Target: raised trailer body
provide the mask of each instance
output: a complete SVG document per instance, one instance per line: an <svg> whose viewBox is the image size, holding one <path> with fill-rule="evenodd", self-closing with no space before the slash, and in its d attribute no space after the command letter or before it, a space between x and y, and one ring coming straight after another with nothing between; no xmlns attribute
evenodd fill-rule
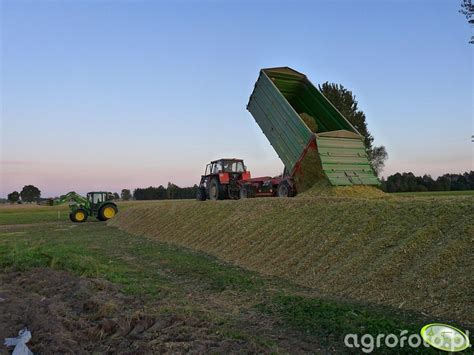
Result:
<svg viewBox="0 0 474 355"><path fill-rule="evenodd" d="M319 180L327 179L331 185L380 185L379 181L370 165L362 136L350 123L303 74L287 67L262 69L250 98L247 108L256 121L284 164L285 169L294 180L298 190L306 189Z"/></svg>

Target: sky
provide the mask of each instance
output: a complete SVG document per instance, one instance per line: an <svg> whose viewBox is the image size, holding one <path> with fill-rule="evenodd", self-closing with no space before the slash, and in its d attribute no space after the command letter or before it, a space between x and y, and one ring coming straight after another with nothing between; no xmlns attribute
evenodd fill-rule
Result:
<svg viewBox="0 0 474 355"><path fill-rule="evenodd" d="M207 162L223 157L243 158L252 175L278 175L284 166L245 107L261 68L288 66L306 74L313 83L333 82L342 84L356 95L376 144L386 146L389 157L382 175L411 171L416 174L459 173L473 169L473 83L472 58L474 45L469 45L470 29L466 19L458 13L460 0L265 1L113 1L109 0L47 1L0 0L1 4L1 127L0 197L29 183L39 187L43 196L56 196L72 190L82 193L95 190L117 191L121 189L165 185L170 181L181 186L197 184Z"/></svg>

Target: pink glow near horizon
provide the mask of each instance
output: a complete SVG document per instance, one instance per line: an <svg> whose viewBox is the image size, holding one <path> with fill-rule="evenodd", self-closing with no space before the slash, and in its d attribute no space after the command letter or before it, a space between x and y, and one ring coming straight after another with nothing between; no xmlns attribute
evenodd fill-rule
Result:
<svg viewBox="0 0 474 355"><path fill-rule="evenodd" d="M138 187L166 185L169 181L181 187L197 184L204 167L193 164L187 167L165 165L161 168L157 167L147 168L146 166L140 167L116 167L112 165L104 166L91 166L87 169L81 170L72 165L58 165L41 163L4 161L1 165L1 181L0 196L4 197L13 190L20 191L24 185L32 184L38 187L42 192L42 197L49 197L61 195L69 191L75 191L83 194L89 191L102 190L118 192L125 188L132 190ZM472 158L460 158L442 162L433 162L425 161L421 166L419 161L413 160L401 160L389 161L382 175L386 177L396 172L412 172L416 175L431 174L434 178L445 173L462 173L473 169ZM276 175L280 173L281 163L276 159L269 159L266 164L257 164L257 161L247 162L249 170L256 176Z"/></svg>

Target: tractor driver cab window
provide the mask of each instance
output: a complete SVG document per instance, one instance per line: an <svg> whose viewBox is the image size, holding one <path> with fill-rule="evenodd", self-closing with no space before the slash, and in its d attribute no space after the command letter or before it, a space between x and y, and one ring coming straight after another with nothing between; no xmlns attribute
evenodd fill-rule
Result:
<svg viewBox="0 0 474 355"><path fill-rule="evenodd" d="M222 172L222 164L220 162L213 164L213 169L212 173L216 174L220 172L221 170Z"/></svg>
<svg viewBox="0 0 474 355"><path fill-rule="evenodd" d="M94 204L102 202L102 195L100 194L94 194L93 197L93 202Z"/></svg>
<svg viewBox="0 0 474 355"><path fill-rule="evenodd" d="M225 162L224 167L224 171L227 172L232 172L232 162Z"/></svg>
<svg viewBox="0 0 474 355"><path fill-rule="evenodd" d="M244 167L242 162L235 161L233 162L227 162L225 166L225 171L228 172L236 173L240 173L244 172Z"/></svg>
<svg viewBox="0 0 474 355"><path fill-rule="evenodd" d="M232 171L235 172L241 173L244 172L244 167L242 162L234 162L232 167Z"/></svg>

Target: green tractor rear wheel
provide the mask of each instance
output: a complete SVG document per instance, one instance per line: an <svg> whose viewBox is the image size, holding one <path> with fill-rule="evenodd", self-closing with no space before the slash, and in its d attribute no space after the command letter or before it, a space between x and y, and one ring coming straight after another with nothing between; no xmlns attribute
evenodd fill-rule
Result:
<svg viewBox="0 0 474 355"><path fill-rule="evenodd" d="M106 203L108 204L103 205L99 210L97 218L101 221L106 221L114 217L118 213L118 209L115 204L110 203Z"/></svg>
<svg viewBox="0 0 474 355"><path fill-rule="evenodd" d="M86 221L88 217L88 214L86 210L82 209L78 209L74 211L73 210L70 214L70 220L76 223L82 223Z"/></svg>

